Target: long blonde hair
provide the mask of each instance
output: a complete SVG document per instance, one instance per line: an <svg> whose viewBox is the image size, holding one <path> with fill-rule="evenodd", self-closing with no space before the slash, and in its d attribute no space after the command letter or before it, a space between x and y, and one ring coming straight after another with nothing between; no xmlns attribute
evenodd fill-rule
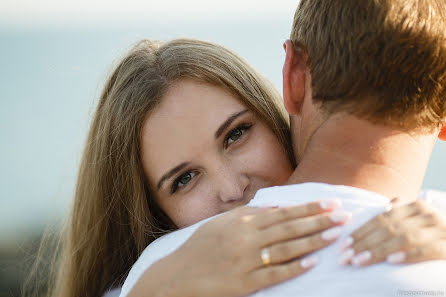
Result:
<svg viewBox="0 0 446 297"><path fill-rule="evenodd" d="M102 296L108 289L121 285L129 270L146 246L162 234L176 228L155 203L146 184L140 158L140 134L143 121L158 104L169 87L173 82L185 78L193 79L222 87L230 91L272 129L288 154L290 161L294 163L291 149L289 127L283 110L280 106L281 97L270 83L236 55L221 46L197 40L179 39L164 43L143 40L133 47L117 66L106 83L100 98L88 136L80 167L73 205L63 236L58 256L57 269L50 295L56 297Z"/></svg>

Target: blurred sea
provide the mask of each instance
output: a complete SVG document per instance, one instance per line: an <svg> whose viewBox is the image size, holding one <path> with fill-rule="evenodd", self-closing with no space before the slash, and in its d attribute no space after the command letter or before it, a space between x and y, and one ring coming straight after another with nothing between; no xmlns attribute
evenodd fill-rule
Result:
<svg viewBox="0 0 446 297"><path fill-rule="evenodd" d="M264 74L281 90L281 70L284 57L282 43L287 38L290 22L277 20L259 24L236 23L221 25L178 24L148 25L143 28L114 28L99 30L60 30L56 28L23 31L11 30L0 30L0 131L1 138L0 155L0 246L14 242L41 230L45 225L59 222L67 210L72 197L79 162L89 123L103 83L114 61L123 54L134 43L141 38L168 39L178 37L193 37L220 43L235 51ZM446 183L443 174L446 167L446 143L436 144L423 187L446 191Z"/></svg>

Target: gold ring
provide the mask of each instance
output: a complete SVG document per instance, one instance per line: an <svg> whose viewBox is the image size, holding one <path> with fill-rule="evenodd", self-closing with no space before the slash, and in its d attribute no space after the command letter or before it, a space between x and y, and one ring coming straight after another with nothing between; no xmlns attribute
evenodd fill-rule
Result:
<svg viewBox="0 0 446 297"><path fill-rule="evenodd" d="M260 256L262 261L265 266L268 266L271 262L271 258L270 253L268 248L263 248L261 251Z"/></svg>

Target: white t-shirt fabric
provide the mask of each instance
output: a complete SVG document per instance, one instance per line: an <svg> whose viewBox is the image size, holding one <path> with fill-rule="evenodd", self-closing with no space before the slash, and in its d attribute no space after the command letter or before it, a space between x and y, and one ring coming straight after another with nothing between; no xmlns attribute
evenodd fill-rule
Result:
<svg viewBox="0 0 446 297"><path fill-rule="evenodd" d="M323 249L313 253L318 256L318 263L314 268L302 275L288 281L257 292L251 296L255 297L266 296L282 297L291 296L368 296L427 295L441 296L446 295L446 261L429 261L421 263L406 265L393 265L386 263L381 263L366 267L339 266L338 262L339 252L339 243L355 230L378 214L383 212L390 207L389 199L379 194L361 189L345 186L338 186L319 183L306 183L301 184L260 189L248 205L254 207L276 205L280 207L296 205L324 199L336 198L342 201L343 209L352 213L352 220L343 227L343 232L337 242ZM146 248L132 268L122 288L120 297L126 297L131 289L147 268L155 262L171 253L181 246L197 229L212 217L180 230L170 233L156 240ZM440 206L446 206L444 194L434 192L421 192L421 198L436 197L440 202Z"/></svg>

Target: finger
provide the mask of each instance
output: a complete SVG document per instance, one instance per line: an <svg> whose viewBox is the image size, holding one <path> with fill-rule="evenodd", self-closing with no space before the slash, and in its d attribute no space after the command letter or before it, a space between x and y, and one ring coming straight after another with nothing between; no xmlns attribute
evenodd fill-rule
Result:
<svg viewBox="0 0 446 297"><path fill-rule="evenodd" d="M395 220L399 220L421 213L426 213L429 209L428 205L423 201L421 200L417 200L408 204L403 204L399 206L393 208L391 211L387 213L388 217L393 219Z"/></svg>
<svg viewBox="0 0 446 297"><path fill-rule="evenodd" d="M391 199L390 204L391 202L390 209L392 209L394 207L399 207L399 206L407 204L407 202L403 200L399 197L395 197Z"/></svg>
<svg viewBox="0 0 446 297"><path fill-rule="evenodd" d="M387 240L392 237L392 235L388 229L383 228L379 228L379 229L373 231L353 244L351 247L354 250L355 254L361 253L362 252L366 250L370 250L377 246L378 245L382 244L385 240Z"/></svg>
<svg viewBox="0 0 446 297"><path fill-rule="evenodd" d="M389 254L393 253L400 250L406 246L406 241L401 237L394 237L387 241L381 243L381 245L375 247L374 249L362 251L354 255L351 259L350 263L355 266L366 266L381 262L385 260Z"/></svg>
<svg viewBox="0 0 446 297"><path fill-rule="evenodd" d="M436 226L439 228L445 228L446 226L446 222L441 214L439 214L436 210L432 210L417 216L409 218L409 219L414 221L414 224L417 220L418 221L420 225L427 226Z"/></svg>
<svg viewBox="0 0 446 297"><path fill-rule="evenodd" d="M400 198L399 197L395 197L391 199L390 203L392 204L396 204L400 202Z"/></svg>
<svg viewBox="0 0 446 297"><path fill-rule="evenodd" d="M278 264L290 261L314 251L318 250L325 247L333 242L341 235L342 231L342 227L334 227L323 232L302 238L294 240L279 243L268 247L269 252L272 265L273 264Z"/></svg>
<svg viewBox="0 0 446 297"><path fill-rule="evenodd" d="M387 221L385 217L381 214L372 219L368 222L359 228L355 231L347 238L341 243L341 250L343 250L364 238L369 234L373 233L375 230L379 230L382 226L387 224Z"/></svg>
<svg viewBox="0 0 446 297"><path fill-rule="evenodd" d="M387 262L393 264L414 263L426 261L431 260L446 260L446 241L442 239L442 241L431 243L427 245L419 247L412 248L406 251L401 251L395 252L391 254L386 258Z"/></svg>
<svg viewBox="0 0 446 297"><path fill-rule="evenodd" d="M253 222L258 229L262 229L278 223L294 219L315 215L341 207L341 202L338 200L322 200L324 201L312 202L301 205L295 206L272 209L265 210L261 215L256 216Z"/></svg>
<svg viewBox="0 0 446 297"><path fill-rule="evenodd" d="M262 238L264 247L275 243L297 238L316 233L335 226L344 224L351 219L351 213L339 210L329 213L303 218L296 219L277 224L262 230L259 235Z"/></svg>
<svg viewBox="0 0 446 297"><path fill-rule="evenodd" d="M441 230L437 228L423 228L421 229L413 229L409 232L392 237L388 240L382 242L374 248L369 250L365 250L357 253L352 257L351 262L353 265L360 266L365 266L377 263L385 260L389 255L398 251L410 250L416 247L421 247L428 246L433 241L438 241L438 239L441 234Z"/></svg>
<svg viewBox="0 0 446 297"><path fill-rule="evenodd" d="M314 267L317 263L317 257L313 256L309 257L289 262L289 263L279 265L263 266L262 268L252 271L248 277L248 284L250 284L250 287L256 289L263 288L271 286L285 281L298 276L309 270Z"/></svg>
<svg viewBox="0 0 446 297"><path fill-rule="evenodd" d="M378 227L350 245L356 255L366 250L371 250L376 249L386 241L399 235L410 234L418 231L424 230L423 228L430 226L436 226L434 221L438 220L433 214L426 214L413 216L401 221L397 223L391 223L387 226ZM415 243L413 244L421 244L427 241L425 238L430 238L435 239L435 235L431 232L424 232L414 239ZM434 230L436 234L438 232Z"/></svg>
<svg viewBox="0 0 446 297"><path fill-rule="evenodd" d="M346 265L351 264L352 258L360 256L361 262L370 260L370 250L376 249L380 244L384 244L387 239L392 238L392 236L387 229L381 228L368 234L357 242L348 247L345 246L347 241L341 242L341 255L339 256L338 263L341 265Z"/></svg>
<svg viewBox="0 0 446 297"><path fill-rule="evenodd" d="M413 203L403 205L396 207L389 211L378 215L355 231L341 244L341 248L345 249L366 236L370 233L374 231L382 228L386 228L394 222L401 221L408 217L412 216L425 210L425 206L417 201Z"/></svg>

